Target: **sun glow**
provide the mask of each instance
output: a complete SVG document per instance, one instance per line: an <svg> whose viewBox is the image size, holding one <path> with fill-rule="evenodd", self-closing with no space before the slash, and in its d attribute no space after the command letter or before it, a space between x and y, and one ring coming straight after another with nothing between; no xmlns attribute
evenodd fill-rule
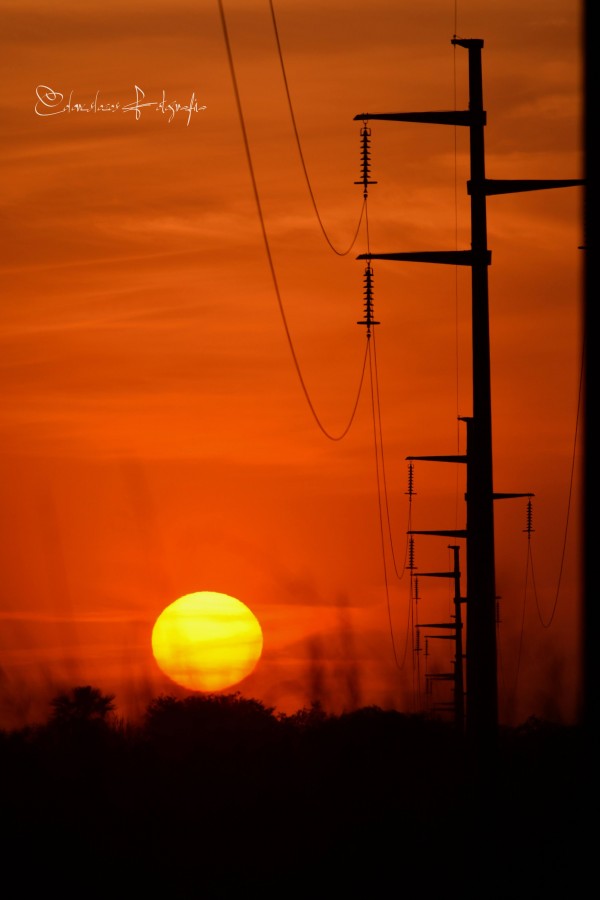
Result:
<svg viewBox="0 0 600 900"><path fill-rule="evenodd" d="M152 650L157 663L163 673L180 685L195 691L207 692L223 690L241 681L254 670L262 654L263 642L262 628L250 609L240 601L226 594L207 591L202 591L183 596L165 608L156 620L152 633Z"/></svg>

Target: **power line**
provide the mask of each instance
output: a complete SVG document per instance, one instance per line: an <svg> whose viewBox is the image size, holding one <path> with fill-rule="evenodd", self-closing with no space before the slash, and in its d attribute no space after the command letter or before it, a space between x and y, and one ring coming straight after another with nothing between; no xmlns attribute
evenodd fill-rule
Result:
<svg viewBox="0 0 600 900"><path fill-rule="evenodd" d="M313 207L322 232L331 249L340 256L345 256L350 252L356 241L359 233L362 220L366 212L366 195L364 197L358 222L352 241L346 250L340 251L334 246L328 235L323 223L318 209L308 173L301 144L289 88L274 8L272 0L269 0L270 9L283 79L294 133L302 167Z"/></svg>
<svg viewBox="0 0 600 900"><path fill-rule="evenodd" d="M224 10L222 0L218 0L221 22L237 109L256 206L269 267L278 304L287 340L297 374L308 405L317 425L326 437L334 441L339 441L347 435L354 420L363 386L368 350L368 341L365 351L358 388L352 411L348 423L339 435L332 435L324 426L319 417L313 404L303 377L291 335L281 296L272 255L255 174L238 86Z"/></svg>
<svg viewBox="0 0 600 900"><path fill-rule="evenodd" d="M369 352L369 362L373 431L374 451L379 518L379 527L382 558L387 612L393 656L397 667L402 670L406 659L410 626L407 627L407 637L403 653L402 661L399 660L396 648L391 610L388 573L386 560L382 492L379 461L375 388L375 378L373 372L373 361L371 352ZM368 341L369 349L372 344Z"/></svg>
<svg viewBox="0 0 600 900"><path fill-rule="evenodd" d="M580 379L579 396L575 429L575 434L571 464L568 499L564 533L559 572L555 596L551 612L549 618L545 620L540 607L535 581L535 576L533 566L533 558L531 563L532 567L532 582L539 621L544 628L549 628L554 620L558 604L562 583L562 578L566 554L567 541L569 530L571 506L573 497L573 487L576 457L576 448L578 437L579 426L583 385L583 377L584 365L582 359L582 366Z"/></svg>

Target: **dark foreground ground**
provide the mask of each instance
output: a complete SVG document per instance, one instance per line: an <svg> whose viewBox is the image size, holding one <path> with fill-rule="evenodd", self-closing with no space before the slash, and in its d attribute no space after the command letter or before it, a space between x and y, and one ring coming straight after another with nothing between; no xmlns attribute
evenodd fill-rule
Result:
<svg viewBox="0 0 600 900"><path fill-rule="evenodd" d="M332 718L315 709L280 718L257 702L235 696L156 700L144 722L134 728L105 716L67 714L37 728L0 734L0 788L3 885L13 884L6 897L29 896L40 891L65 898L163 896L167 898L291 897L312 896L377 898L409 895L495 897L502 893L578 897L594 888L597 834L596 792L587 737L580 729L531 720L518 729L502 730L494 754L481 756L447 724L372 707Z"/></svg>

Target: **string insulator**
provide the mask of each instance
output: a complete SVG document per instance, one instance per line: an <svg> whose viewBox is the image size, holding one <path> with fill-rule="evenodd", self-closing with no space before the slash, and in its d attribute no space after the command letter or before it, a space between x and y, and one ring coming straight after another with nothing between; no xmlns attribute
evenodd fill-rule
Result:
<svg viewBox="0 0 600 900"><path fill-rule="evenodd" d="M526 528L523 530L530 536L533 531L535 531L532 526L532 501L528 499L527 509L527 513Z"/></svg>
<svg viewBox="0 0 600 900"><path fill-rule="evenodd" d="M368 185L375 184L378 182L370 180L370 136L371 132L366 123L361 130L361 179L354 184L362 184L364 189L364 197L366 198L368 194Z"/></svg>
<svg viewBox="0 0 600 900"><path fill-rule="evenodd" d="M412 501L412 497L417 493L414 490L414 465L411 461L408 466L408 489L406 493L409 497Z"/></svg>
<svg viewBox="0 0 600 900"><path fill-rule="evenodd" d="M408 564L407 568L412 571L416 568L414 560L414 538L412 535L409 539L408 558Z"/></svg>
<svg viewBox="0 0 600 900"><path fill-rule="evenodd" d="M413 598L416 602L417 601L421 599L419 593L419 581L418 576L415 576L413 580L414 589L413 594Z"/></svg>
<svg viewBox="0 0 600 900"><path fill-rule="evenodd" d="M373 315L373 270L368 263L365 269L364 281L365 283L364 290L364 320L356 323L367 327L367 338L370 338L372 326L380 324L378 321L374 320Z"/></svg>

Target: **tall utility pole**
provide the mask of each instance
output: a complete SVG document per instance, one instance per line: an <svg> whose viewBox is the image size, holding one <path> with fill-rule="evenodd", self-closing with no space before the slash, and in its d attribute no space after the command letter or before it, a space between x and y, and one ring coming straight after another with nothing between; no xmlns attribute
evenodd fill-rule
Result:
<svg viewBox="0 0 600 900"><path fill-rule="evenodd" d="M483 100L481 52L484 44L481 39L452 39L451 43L467 49L469 65L469 109L462 111L447 111L367 114L355 115L355 120L384 120L468 127L470 136L470 179L466 184L471 203L471 250L362 254L358 259L374 259L470 266L472 291L472 416L465 418L467 433L466 455L414 457L409 458L466 464L466 529L417 532L466 539L467 563L466 588L466 730L479 746L494 746L497 736L498 714L494 519L494 500L531 494L495 494L493 485L488 274L491 256L487 243L487 222L486 199L490 195L581 185L584 180L490 180L485 172L484 129L486 122Z"/></svg>

